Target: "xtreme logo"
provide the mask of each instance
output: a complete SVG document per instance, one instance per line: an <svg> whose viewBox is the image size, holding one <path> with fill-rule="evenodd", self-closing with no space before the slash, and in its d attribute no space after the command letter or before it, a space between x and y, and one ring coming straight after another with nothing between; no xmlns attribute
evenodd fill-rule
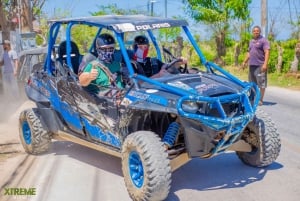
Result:
<svg viewBox="0 0 300 201"><path fill-rule="evenodd" d="M36 188L4 188L4 195L10 195L14 196L19 195L36 195Z"/></svg>

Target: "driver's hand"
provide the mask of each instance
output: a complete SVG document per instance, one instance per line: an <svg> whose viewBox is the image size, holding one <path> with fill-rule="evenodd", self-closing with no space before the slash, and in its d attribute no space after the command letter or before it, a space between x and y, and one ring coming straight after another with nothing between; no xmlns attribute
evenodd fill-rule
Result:
<svg viewBox="0 0 300 201"><path fill-rule="evenodd" d="M187 64L187 59L184 57L179 57L180 60L179 61L175 63L175 65L177 68L184 64Z"/></svg>
<svg viewBox="0 0 300 201"><path fill-rule="evenodd" d="M89 79L91 80L95 80L97 77L99 73L97 69L96 68L92 68L89 74Z"/></svg>
<svg viewBox="0 0 300 201"><path fill-rule="evenodd" d="M180 57L181 60L182 61L178 63L182 64L187 64L187 59L184 57Z"/></svg>

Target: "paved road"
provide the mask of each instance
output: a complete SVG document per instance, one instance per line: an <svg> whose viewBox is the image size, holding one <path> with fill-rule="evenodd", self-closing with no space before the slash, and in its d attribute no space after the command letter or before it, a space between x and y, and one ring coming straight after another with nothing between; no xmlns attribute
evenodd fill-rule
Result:
<svg viewBox="0 0 300 201"><path fill-rule="evenodd" d="M235 153L226 153L210 159L194 159L172 174L172 187L167 201L218 201L222 200L227 201L298 201L300 197L300 139L299 135L300 125L300 92L271 87L266 92L265 104L261 108L270 114L277 126L282 138L282 149L277 161L266 168L254 168L245 165L236 157ZM50 201L64 200L69 201L130 201L122 178L120 159L71 143L55 141L49 153L39 156L29 156L19 151L4 160L0 161L0 178L4 178L7 183L3 184L0 179L0 187L15 187L36 188L36 196L25 197L21 200ZM25 107L30 107L31 103L26 102L7 122L0 124L1 133L0 139L4 138L8 142L12 142L16 150L21 150L17 138L17 123L17 114ZM0 200L15 200L20 198L9 196L3 196L3 189L1 189ZM11 168L23 161L18 169ZM5 129L6 136L2 137Z"/></svg>

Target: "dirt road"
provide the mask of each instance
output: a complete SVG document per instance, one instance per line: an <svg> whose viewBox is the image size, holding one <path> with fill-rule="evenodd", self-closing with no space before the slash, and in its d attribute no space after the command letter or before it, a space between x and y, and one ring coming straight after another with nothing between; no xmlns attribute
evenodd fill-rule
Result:
<svg viewBox="0 0 300 201"><path fill-rule="evenodd" d="M36 201L55 201L59 200L72 201L129 201L129 199L122 176L120 159L72 143L55 141L48 153L38 156L29 156L25 154L19 144L17 122L19 111L32 105L28 100L6 121L0 124L0 134L1 146L6 143L6 148L1 149L0 168L0 185L1 189L0 200L14 200L18 199ZM233 152L223 154L211 159L194 159L172 174L172 187L167 201L203 201L207 200L214 201L222 200L227 201L298 201L300 196L300 157L299 114L300 92L278 92L278 88L270 88L266 95L266 104L260 107L271 115L272 119L276 122L282 139L282 149L278 160L267 168L255 168L244 165ZM6 187L13 188L36 188L36 195L25 197L16 197L4 195L4 191ZM2 150L13 150L5 155ZM286 100L292 100L291 104Z"/></svg>

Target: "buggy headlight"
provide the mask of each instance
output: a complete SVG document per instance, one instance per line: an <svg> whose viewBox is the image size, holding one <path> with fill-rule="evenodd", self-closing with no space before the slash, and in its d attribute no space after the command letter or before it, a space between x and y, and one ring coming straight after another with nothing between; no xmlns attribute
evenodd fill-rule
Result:
<svg viewBox="0 0 300 201"><path fill-rule="evenodd" d="M192 113L196 113L199 109L199 104L198 106L197 102L193 101L184 101L182 104L182 109L186 112Z"/></svg>

